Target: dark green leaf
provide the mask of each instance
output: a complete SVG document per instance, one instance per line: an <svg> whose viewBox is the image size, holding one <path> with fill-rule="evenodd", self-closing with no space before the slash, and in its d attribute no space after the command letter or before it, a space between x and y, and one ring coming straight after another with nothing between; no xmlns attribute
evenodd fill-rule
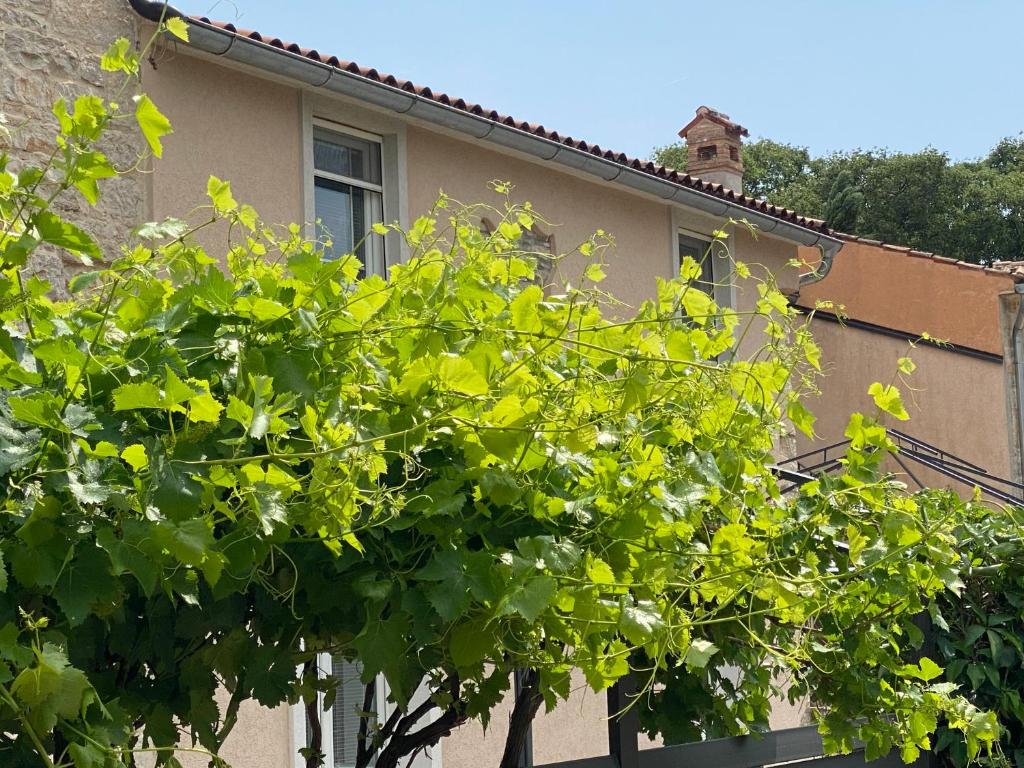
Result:
<svg viewBox="0 0 1024 768"><path fill-rule="evenodd" d="M47 211L41 211L33 217L32 222L40 240L62 248L81 257L84 263L91 264L93 259L98 260L102 258L102 254L98 246L89 234L76 225L66 221L54 214Z"/></svg>

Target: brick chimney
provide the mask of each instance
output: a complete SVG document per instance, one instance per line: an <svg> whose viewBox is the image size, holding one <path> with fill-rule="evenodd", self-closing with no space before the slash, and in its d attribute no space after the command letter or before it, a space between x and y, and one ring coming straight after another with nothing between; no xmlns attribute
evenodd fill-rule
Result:
<svg viewBox="0 0 1024 768"><path fill-rule="evenodd" d="M728 115L704 106L697 108L695 117L678 133L683 138L688 148L688 158L686 172L703 180L719 184L738 192L742 192L743 166L740 152L743 137L749 135L747 129L729 119Z"/></svg>

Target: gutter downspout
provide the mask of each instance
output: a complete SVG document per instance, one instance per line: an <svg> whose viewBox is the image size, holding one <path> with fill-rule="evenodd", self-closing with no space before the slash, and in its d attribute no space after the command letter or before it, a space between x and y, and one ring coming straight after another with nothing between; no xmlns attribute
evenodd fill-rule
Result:
<svg viewBox="0 0 1024 768"><path fill-rule="evenodd" d="M843 245L843 241L825 241L822 243L818 244L822 254L820 262L816 269L800 276L799 283L801 287L819 282L825 278L831 270L836 255L841 249Z"/></svg>
<svg viewBox="0 0 1024 768"><path fill-rule="evenodd" d="M702 191L677 184L585 151L441 103L402 88L375 81L333 66L314 61L295 52L275 47L185 16L171 5L155 0L127 0L133 10L145 19L155 22L172 17L183 17L189 22L191 47L278 75L313 88L321 88L403 114L559 165L595 176L601 179L717 216L727 215L755 223L759 231L807 246L820 246L823 252L822 265L805 282L815 282L828 273L834 254L843 246L840 240Z"/></svg>
<svg viewBox="0 0 1024 768"><path fill-rule="evenodd" d="M1024 329L1024 283L1014 283L1014 292L1018 297L1018 306L1011 333L1011 350L1013 357L1014 377L1016 392L1016 433L1014 443L1017 455L1017 462L1016 473L1018 482L1024 481L1024 337L1022 333Z"/></svg>

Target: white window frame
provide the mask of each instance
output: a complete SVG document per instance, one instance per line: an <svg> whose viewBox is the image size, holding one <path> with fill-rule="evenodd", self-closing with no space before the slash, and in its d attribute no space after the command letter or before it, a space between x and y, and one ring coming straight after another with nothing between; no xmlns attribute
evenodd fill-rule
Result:
<svg viewBox="0 0 1024 768"><path fill-rule="evenodd" d="M303 213L307 237L315 238L315 191L312 171L314 148L314 119L323 121L329 130L367 132L383 140L381 157L383 190L383 219L386 224L396 222L406 231L411 225L409 206L410 194L407 166L407 121L397 114L369 109L364 105L321 89L313 89L300 92L300 116L302 143L302 175L298 180L302 189ZM385 242L385 267L407 261L410 255L409 246L399 232L390 231L382 238Z"/></svg>
<svg viewBox="0 0 1024 768"><path fill-rule="evenodd" d="M297 750L307 746L306 741L307 726L305 704L301 701L291 707L292 768L305 768L306 762ZM317 693L317 706L320 718L325 768L334 768L333 707L325 711L323 707L324 695ZM375 681L375 707L378 723L383 724L394 711L395 705L388 701L389 689L383 674L379 674ZM442 757L443 740L431 748L429 756L422 753L417 756L414 766L421 768L443 768ZM332 655L328 653L319 653L317 657L318 674L330 674L333 669ZM436 720L438 714L435 709L430 715L430 721Z"/></svg>
<svg viewBox="0 0 1024 768"><path fill-rule="evenodd" d="M717 292L718 278L721 270L716 263L717 259L712 246L713 238L686 230L680 229L676 236L676 251L677 265L676 272L677 276L682 263L682 257L680 253L681 240L684 238L690 241L702 245L696 260L702 271L697 280L704 284L704 266L708 268L712 290L709 295L714 299Z"/></svg>
<svg viewBox="0 0 1024 768"><path fill-rule="evenodd" d="M722 308L736 308L736 294L732 265L731 250L727 253L716 253L713 248L708 255L711 260L711 273L714 285L714 291L712 297L717 305ZM671 249L672 278L678 278L681 266L681 257L679 251L679 238L682 236L705 243L710 248L715 238L705 232L680 224L678 215L673 215L671 234ZM731 248L728 237L725 244Z"/></svg>
<svg viewBox="0 0 1024 768"><path fill-rule="evenodd" d="M381 165L380 172L382 183L378 184L316 168L315 162L311 160L307 172L315 194L316 179L320 178L355 187L374 193L379 196L382 219L385 214L384 166L384 137L380 135L322 118L313 117L310 133L310 145L314 140L315 129L319 128L324 131L373 143L378 146L378 158ZM367 217L367 235L364 248L366 262L364 266L366 275L385 275L387 260L384 241L379 235L373 234L370 228L375 222ZM311 201L314 221L316 217L315 204Z"/></svg>
<svg viewBox="0 0 1024 768"><path fill-rule="evenodd" d="M323 707L325 694L317 693L317 708L319 713L322 736L322 748L325 768L334 768L334 756L333 719L335 711L333 706L325 711ZM306 741L307 724L305 706L302 701L292 707L293 755L293 768L305 768L305 759L299 754L298 750L307 746ZM383 675L377 675L374 703L379 723L383 723L386 718L387 688ZM317 657L318 675L329 676L333 668L332 654L320 653Z"/></svg>

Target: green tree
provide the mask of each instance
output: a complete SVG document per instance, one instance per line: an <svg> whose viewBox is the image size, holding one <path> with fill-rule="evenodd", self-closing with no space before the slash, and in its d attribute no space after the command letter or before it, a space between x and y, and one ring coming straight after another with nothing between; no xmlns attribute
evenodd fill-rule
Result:
<svg viewBox="0 0 1024 768"><path fill-rule="evenodd" d="M964 575L965 586L958 596L945 595L938 602L933 613L933 639L939 659L944 663L946 680L960 686L975 703L998 713L1002 724L1001 747L1014 765L1024 765L1024 706L1020 695L1024 683L1024 649L1021 640L1024 629L1024 553L1020 536L1022 512L1018 509L1013 516L999 515L979 520L962 531L962 541L973 562L970 572ZM961 735L942 727L937 735L936 748L944 754L949 764L961 768L973 763Z"/></svg>
<svg viewBox="0 0 1024 768"><path fill-rule="evenodd" d="M932 148L914 153L894 153L881 149L838 152L814 158L803 148L761 139L744 147L744 192L809 216L823 218L836 230L929 251L975 263L989 264L1001 260L1020 260L1024 249L1024 139L1008 138L1001 141L987 157L977 161L951 162L946 155ZM652 160L671 167L686 169L686 146L679 143L653 150Z"/></svg>
<svg viewBox="0 0 1024 768"><path fill-rule="evenodd" d="M1005 173L1024 170L1024 137L1019 136L1015 138L1008 137L1001 140L989 154L983 163L998 172Z"/></svg>
<svg viewBox="0 0 1024 768"><path fill-rule="evenodd" d="M948 493L911 498L877 469L891 445L878 417L906 417L894 386L872 386L878 414L852 416L847 473L783 494L772 468L774 447L790 423L810 433L814 419L801 403L821 355L805 324L770 282L750 287L760 299L749 316L719 306L695 285L701 265L686 258L679 276L658 282L655 298L628 312L600 290L608 238L599 232L576 249L581 272L544 290L535 281L537 258L518 246L538 215L498 183L498 206L461 206L444 197L406 231L376 223L372 237L396 230L412 255L387 275L361 278L354 254L329 262L298 226L270 227L214 176L194 220L144 224L118 254L103 254L85 229L56 212L68 194L94 204L114 170L95 145L112 120L135 120L154 155L172 126L141 93L131 114L94 95L55 105L60 130L50 164L13 173L8 155L0 156L0 442L0 744L6 765L89 768L132 765L141 751L172 767L181 749L217 756L247 700L270 706L305 702L316 735L316 693L335 687L315 670L320 652L360 662L369 703L377 675L384 674L396 713L381 723L362 706L357 765L392 768L471 718L486 722L517 670L524 673L501 766L515 765L528 721L568 696L570 670L579 669L598 692L635 670L654 703L694 676L711 684L732 730L758 726L779 672L788 674L797 695L813 690L825 709L820 726L830 750L846 750L859 738L878 756L898 747L908 761L927 747L941 717L978 754L998 738L998 723L935 678L942 672L930 659L909 660L914 618L932 598L956 586L963 566L954 524L979 510ZM65 301L26 268L40 249L57 249L83 261ZM135 76L141 59L120 39L104 58L104 67ZM207 254L193 233L215 225L227 232L225 253ZM751 358L737 356L738 337L761 334ZM722 665L735 664L743 678L730 689L722 681ZM306 754L310 767L321 761L315 738ZM223 711L214 700L218 688L230 694ZM184 21L160 27L186 36Z"/></svg>
<svg viewBox="0 0 1024 768"><path fill-rule="evenodd" d="M829 222L829 226L840 231L851 231L856 228L864 198L864 194L856 187L853 176L849 171L842 171L835 179L830 187L824 210L824 219Z"/></svg>
<svg viewBox="0 0 1024 768"><path fill-rule="evenodd" d="M806 148L784 144L765 139L760 139L742 147L742 158L745 166L744 181L744 192L760 199L767 199L787 207L799 200L799 185L809 171L810 155Z"/></svg>
<svg viewBox="0 0 1024 768"><path fill-rule="evenodd" d="M682 142L675 142L671 144L656 148L652 150L651 157L652 161L660 165L677 170L684 173L687 167L688 151L686 144Z"/></svg>

